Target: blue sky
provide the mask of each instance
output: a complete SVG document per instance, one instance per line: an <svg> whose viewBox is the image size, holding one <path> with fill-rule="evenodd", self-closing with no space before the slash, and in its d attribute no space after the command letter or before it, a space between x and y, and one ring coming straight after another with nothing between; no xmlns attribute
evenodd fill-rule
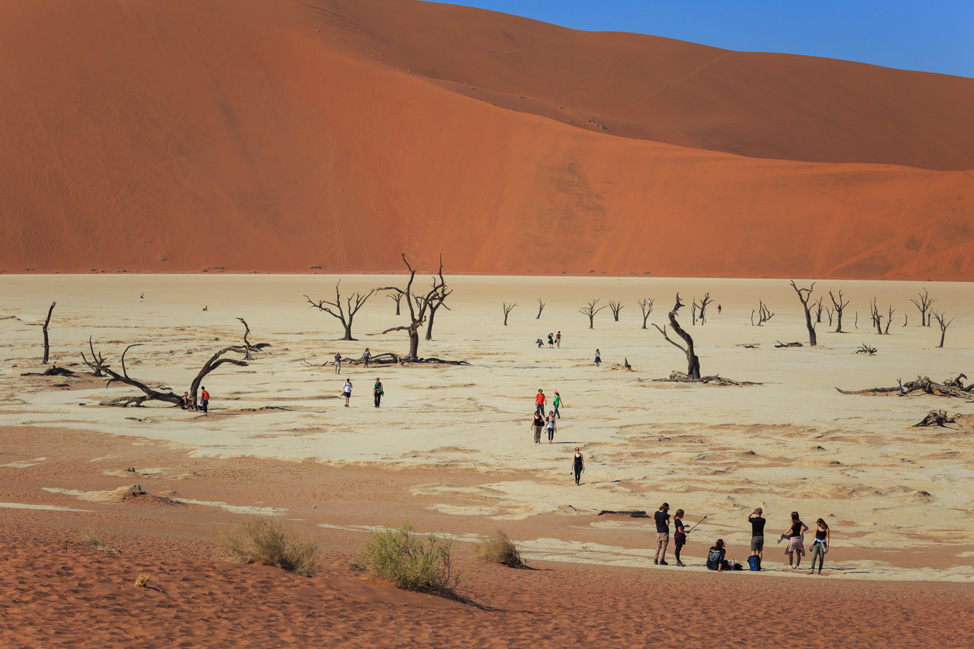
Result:
<svg viewBox="0 0 974 649"><path fill-rule="evenodd" d="M523 16L576 29L595 31L622 31L642 33L689 41L733 50L783 52L857 61L890 67L974 77L974 0L603 0L453 0L450 4L466 5Z"/></svg>

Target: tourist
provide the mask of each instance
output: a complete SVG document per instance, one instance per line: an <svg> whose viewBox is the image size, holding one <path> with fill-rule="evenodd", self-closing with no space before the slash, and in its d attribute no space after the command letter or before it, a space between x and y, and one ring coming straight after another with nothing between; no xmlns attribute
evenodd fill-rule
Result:
<svg viewBox="0 0 974 649"><path fill-rule="evenodd" d="M762 516L763 512L763 508L757 507L749 514L748 519L752 527L752 533L750 545L751 555L759 558L758 566L760 564L760 560L763 559L763 553L764 537L763 533L766 521Z"/></svg>
<svg viewBox="0 0 974 649"><path fill-rule="evenodd" d="M687 533L682 519L684 515L684 509L678 509L674 516L674 538L676 565L679 567L684 567L680 557L681 551L687 540Z"/></svg>
<svg viewBox="0 0 974 649"><path fill-rule="evenodd" d="M555 391L554 396L553 403L554 411L554 416L560 419L559 407L562 403L560 395L558 391Z"/></svg>
<svg viewBox="0 0 974 649"><path fill-rule="evenodd" d="M553 411L551 411L546 419L546 426L549 444L552 444L554 436L556 429L555 419Z"/></svg>
<svg viewBox="0 0 974 649"><path fill-rule="evenodd" d="M789 564L792 569L798 569L800 565L801 559L805 552L803 541L803 533L809 529L800 519L798 512L791 512L791 521L786 531L779 536L778 543L783 539L790 539L785 551L788 556Z"/></svg>
<svg viewBox="0 0 974 649"><path fill-rule="evenodd" d="M549 332L548 337L547 335L548 344L549 348L554 348L554 338L553 333Z"/></svg>
<svg viewBox="0 0 974 649"><path fill-rule="evenodd" d="M541 435L542 429L545 424L544 420L539 412L535 411L532 422L531 426L533 430L534 434L534 440L536 444L539 444L541 440Z"/></svg>
<svg viewBox="0 0 974 649"><path fill-rule="evenodd" d="M665 561L665 552L668 545L669 535L669 519L670 517L668 513L669 505L664 502L654 516L657 533L657 549L654 558L654 565L669 565Z"/></svg>
<svg viewBox="0 0 974 649"><path fill-rule="evenodd" d="M200 407L204 414L208 414L208 405L210 398L210 394L203 385L201 388L201 394Z"/></svg>
<svg viewBox="0 0 974 649"><path fill-rule="evenodd" d="M376 378L373 391L374 399L374 408L380 408L381 399L384 394L383 386L379 378Z"/></svg>
<svg viewBox="0 0 974 649"><path fill-rule="evenodd" d="M341 366L342 358L340 352L336 352L334 356L334 373L337 375L341 373Z"/></svg>
<svg viewBox="0 0 974 649"><path fill-rule="evenodd" d="M584 459L579 447L576 447L572 461L572 469L571 473L574 473L575 483L578 486L580 482L580 476L584 471Z"/></svg>
<svg viewBox="0 0 974 649"><path fill-rule="evenodd" d="M144 293L140 293L140 303L144 301Z"/></svg>
<svg viewBox="0 0 974 649"><path fill-rule="evenodd" d="M713 547L709 549L706 565L709 570L715 570L719 572L730 568L729 562L725 558L726 552L723 540L719 538Z"/></svg>
<svg viewBox="0 0 974 649"><path fill-rule="evenodd" d="M544 394L542 389L539 389L536 398L536 411L544 418L545 412L546 398Z"/></svg>
<svg viewBox="0 0 974 649"><path fill-rule="evenodd" d="M556 347L560 349L561 337L561 333L559 330L556 334L555 339Z"/></svg>
<svg viewBox="0 0 974 649"><path fill-rule="evenodd" d="M536 341L537 346L538 348L542 348L544 345L543 339L539 338Z"/></svg>
<svg viewBox="0 0 974 649"><path fill-rule="evenodd" d="M345 400L345 407L349 407L349 402L352 391L352 385L351 380L347 378L343 386L343 391L342 393Z"/></svg>
<svg viewBox="0 0 974 649"><path fill-rule="evenodd" d="M815 532L815 536L810 549L812 570L806 573L810 575L815 573L815 567L816 557L819 561L818 573L820 576L824 563L825 554L828 552L830 543L830 529L826 522L820 517L816 522L817 526Z"/></svg>
<svg viewBox="0 0 974 649"><path fill-rule="evenodd" d="M364 367L367 368L369 367L369 362L371 357L371 353L369 348L367 347L363 353Z"/></svg>
<svg viewBox="0 0 974 649"><path fill-rule="evenodd" d="M594 362L597 367L602 363L601 359L600 350L596 348Z"/></svg>
<svg viewBox="0 0 974 649"><path fill-rule="evenodd" d="M191 406L188 392L184 392L184 393L180 399L180 407L184 410L191 409Z"/></svg>

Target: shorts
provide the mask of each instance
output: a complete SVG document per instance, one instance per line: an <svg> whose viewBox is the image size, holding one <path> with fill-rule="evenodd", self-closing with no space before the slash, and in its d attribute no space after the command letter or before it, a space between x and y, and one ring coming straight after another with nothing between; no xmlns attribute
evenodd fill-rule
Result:
<svg viewBox="0 0 974 649"><path fill-rule="evenodd" d="M750 549L753 552L759 552L763 551L764 542L764 538L763 534L758 536L751 536Z"/></svg>

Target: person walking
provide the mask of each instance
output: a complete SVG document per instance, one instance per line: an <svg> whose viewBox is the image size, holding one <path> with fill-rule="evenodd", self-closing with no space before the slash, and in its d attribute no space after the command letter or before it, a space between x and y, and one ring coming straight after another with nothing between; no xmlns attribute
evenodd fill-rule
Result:
<svg viewBox="0 0 974 649"><path fill-rule="evenodd" d="M534 443L539 444L541 440L541 433L545 423L540 413L536 411L534 414L533 419L531 426L533 430L534 434Z"/></svg>
<svg viewBox="0 0 974 649"><path fill-rule="evenodd" d="M140 303L144 301L144 293L140 293Z"/></svg>
<svg viewBox="0 0 974 649"><path fill-rule="evenodd" d="M546 426L548 437L549 444L553 444L553 440L556 430L556 426L555 419L553 411L551 411L546 419Z"/></svg>
<svg viewBox="0 0 974 649"><path fill-rule="evenodd" d="M369 348L367 347L363 353L364 367L367 368L369 367L369 362L371 357L371 353Z"/></svg>
<svg viewBox="0 0 974 649"><path fill-rule="evenodd" d="M748 519L752 527L752 533L750 545L751 555L758 557L758 565L760 570L760 563L763 558L764 535L763 534L766 521L762 516L763 512L762 507L757 507L749 514Z"/></svg>
<svg viewBox="0 0 974 649"><path fill-rule="evenodd" d="M549 332L547 336L548 344L549 348L554 348L554 337L553 333Z"/></svg>
<svg viewBox="0 0 974 649"><path fill-rule="evenodd" d="M687 540L687 533L682 519L684 515L684 509L678 509L674 516L674 541L675 549L674 551L677 567L685 567L680 558L681 551Z"/></svg>
<svg viewBox="0 0 974 649"><path fill-rule="evenodd" d="M580 484L580 476L584 471L584 459L579 447L576 447L572 461L572 469L571 473L574 473L575 482L576 486Z"/></svg>
<svg viewBox="0 0 974 649"><path fill-rule="evenodd" d="M555 339L556 347L560 349L561 337L561 333L559 330L556 334Z"/></svg>
<svg viewBox="0 0 974 649"><path fill-rule="evenodd" d="M553 404L554 410L553 409L554 416L560 419L559 407L562 405L562 401L559 392L555 391L553 400Z"/></svg>
<svg viewBox="0 0 974 649"><path fill-rule="evenodd" d="M542 389L539 389L536 398L536 410L542 418L545 414L546 398L544 394Z"/></svg>
<svg viewBox="0 0 974 649"><path fill-rule="evenodd" d="M601 357L600 350L596 348L594 362L597 367L599 367L602 361L601 362Z"/></svg>
<svg viewBox="0 0 974 649"><path fill-rule="evenodd" d="M341 373L341 364L342 360L340 352L336 352L334 356L334 373L337 375Z"/></svg>
<svg viewBox="0 0 974 649"><path fill-rule="evenodd" d="M654 565L669 565L665 561L665 552L668 545L669 535L669 504L664 502L654 516L657 533L657 548L654 560Z"/></svg>
<svg viewBox="0 0 974 649"><path fill-rule="evenodd" d="M343 386L343 392L342 392L345 402L345 407L349 407L349 403L352 391L352 385L351 380L347 378Z"/></svg>
<svg viewBox="0 0 974 649"><path fill-rule="evenodd" d="M210 398L210 394L203 385L201 388L201 394L200 407L204 414L208 414L208 405Z"/></svg>
<svg viewBox="0 0 974 649"><path fill-rule="evenodd" d="M820 517L816 522L815 538L812 543L810 550L811 558L811 564L812 570L806 573L810 575L815 573L815 563L817 558L819 562L818 574L821 575L822 568L824 564L824 559L829 549L830 543L830 529L826 522Z"/></svg>
<svg viewBox="0 0 974 649"><path fill-rule="evenodd" d="M374 407L379 409L380 405L382 396L384 396L384 392L382 384L379 378L377 376L373 391L374 399Z"/></svg>
<svg viewBox="0 0 974 649"><path fill-rule="evenodd" d="M801 559L805 552L803 538L804 532L808 530L808 526L800 520L799 513L796 511L791 513L791 521L787 529L779 536L778 543L783 539L790 539L785 551L788 556L789 564L792 569L798 569L800 565Z"/></svg>

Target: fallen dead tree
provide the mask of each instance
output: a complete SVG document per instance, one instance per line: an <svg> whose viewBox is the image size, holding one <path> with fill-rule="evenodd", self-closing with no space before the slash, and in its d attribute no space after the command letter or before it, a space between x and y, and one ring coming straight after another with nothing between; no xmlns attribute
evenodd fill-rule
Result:
<svg viewBox="0 0 974 649"><path fill-rule="evenodd" d="M394 353L387 352L373 355L369 358L369 366L386 365L399 365L403 366L413 364L433 364L454 365L458 366L462 365L469 366L469 362L462 360L449 360L432 357L411 359L406 356L402 356ZM342 363L350 365L364 365L364 356L355 359L342 357ZM309 367L325 367L333 365L332 361L320 364L313 364L303 360L303 364Z"/></svg>
<svg viewBox="0 0 974 649"><path fill-rule="evenodd" d="M762 383L745 381L738 381L722 377L716 375L697 378L692 378L683 372L673 371L669 377L664 379L654 379L654 382L700 383L701 384L711 384L723 386L739 386L760 385Z"/></svg>
<svg viewBox="0 0 974 649"><path fill-rule="evenodd" d="M781 341L776 341L775 348L786 348L803 347L803 344L800 342L795 341L795 342L782 343Z"/></svg>
<svg viewBox="0 0 974 649"><path fill-rule="evenodd" d="M861 347L856 350L855 354L861 354L874 355L877 353L877 349L874 347L872 347L865 343L863 343Z"/></svg>
<svg viewBox="0 0 974 649"><path fill-rule="evenodd" d="M946 427L946 424L951 424L956 423L956 416L949 416L947 412L943 410L932 410L919 422L912 427L930 427L934 426L941 427Z"/></svg>
<svg viewBox="0 0 974 649"><path fill-rule="evenodd" d="M879 395L894 394L898 396L911 396L919 394L974 400L974 384L965 387L962 380L967 377L962 374L957 377L941 383L935 382L928 377L918 377L912 381L904 382L900 379L897 387L878 387L852 391L835 388L839 393L850 395Z"/></svg>
<svg viewBox="0 0 974 649"><path fill-rule="evenodd" d="M74 372L65 368L54 365L43 372L35 372L21 373L21 376L64 376L71 377L76 376Z"/></svg>

